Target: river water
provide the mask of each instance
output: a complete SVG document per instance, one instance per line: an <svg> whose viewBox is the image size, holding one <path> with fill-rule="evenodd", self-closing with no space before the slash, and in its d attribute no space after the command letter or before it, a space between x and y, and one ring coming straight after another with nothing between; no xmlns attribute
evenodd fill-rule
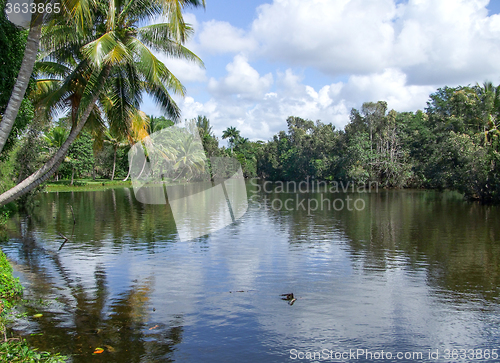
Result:
<svg viewBox="0 0 500 363"><path fill-rule="evenodd" d="M9 239L0 245L13 262L16 273L26 287L24 313L13 325L14 333L25 336L38 348L71 355L71 362L310 362L499 361L500 349L500 208L464 202L458 194L411 190L327 194L328 198L359 200L356 207L306 209L296 205L295 198L321 199L326 193L267 193L248 183L248 212L236 222L211 234L186 242L180 242L169 205L147 205L137 202L131 188L90 192L45 193L38 197L39 204L30 215L17 215L8 222ZM292 292L297 300L291 305L279 295ZM70 238L59 251L63 239L60 234ZM97 346L105 350L100 354L92 354ZM282 206L290 198L289 208Z"/></svg>

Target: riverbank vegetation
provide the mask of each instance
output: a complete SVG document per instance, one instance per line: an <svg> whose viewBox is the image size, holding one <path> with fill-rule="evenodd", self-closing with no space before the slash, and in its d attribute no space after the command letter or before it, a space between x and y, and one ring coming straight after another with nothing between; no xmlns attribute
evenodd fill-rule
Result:
<svg viewBox="0 0 500 363"><path fill-rule="evenodd" d="M47 352L41 352L31 348L25 340L21 338L8 336L6 325L8 321L14 301L22 294L23 288L17 278L12 275L12 268L4 253L0 249L0 341L0 361L4 362L27 363L31 362L46 363L64 362L66 358L58 354L54 354Z"/></svg>
<svg viewBox="0 0 500 363"><path fill-rule="evenodd" d="M352 109L349 122L342 131L331 124L292 116L287 119L287 129L279 132L266 142L248 140L234 127L228 127L221 136L228 141L228 147L221 147L207 117L199 116L195 119L207 156L233 156L242 164L245 177L258 177L276 181L298 180L353 181L359 183L377 182L380 187L395 188L420 188L459 191L467 199L490 203L500 203L500 131L498 127L500 116L500 89L490 84L441 88L431 94L426 109L413 112L399 112L389 110L385 101L363 103L360 110ZM128 163L128 152L133 143L103 142L99 148L90 133L83 132L70 148L67 156L49 182L48 191L94 190L115 186L129 186ZM69 127L64 125L64 119L55 124L49 125L36 134L25 133L4 163L4 183L9 184L35 170L49 154L47 150L63 138L58 136L68 132ZM147 116L143 134L147 135L175 124L164 117Z"/></svg>
<svg viewBox="0 0 500 363"><path fill-rule="evenodd" d="M500 203L500 195L500 88L488 83L482 85L441 88L431 95L425 110L414 112L398 112L388 109L385 101L363 103L361 110L352 109L349 122L343 130L336 130L333 125L291 117L287 121L289 130L280 132L267 143L259 146L260 153L257 159L257 175L274 180L304 179L308 176L325 180L352 180L364 183L375 180L381 187L398 188L419 188L456 190L470 200L479 200L486 203ZM246 155L244 149L241 154Z"/></svg>

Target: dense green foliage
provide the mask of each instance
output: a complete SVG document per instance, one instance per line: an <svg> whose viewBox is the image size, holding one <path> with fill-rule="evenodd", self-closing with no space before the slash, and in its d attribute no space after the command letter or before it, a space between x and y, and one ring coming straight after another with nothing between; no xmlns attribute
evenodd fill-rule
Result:
<svg viewBox="0 0 500 363"><path fill-rule="evenodd" d="M27 31L20 30L6 18L4 10L7 0L0 0L0 96L0 121L6 108L20 68L24 53L27 35ZM27 97L22 102L19 112L8 139L1 157L3 161L8 157L8 153L13 147L17 139L25 129L33 117L33 106Z"/></svg>
<svg viewBox="0 0 500 363"><path fill-rule="evenodd" d="M456 190L464 194L466 198L496 203L500 202L500 150L498 125L500 121L500 88L486 82L483 86L445 87L432 94L425 111L405 112L388 111L386 101L363 103L361 111L352 109L349 121L344 130L335 130L334 126L293 117L288 117L288 132L281 131L260 149L256 147L255 152L259 155L258 176L272 180L303 180L307 178L326 180L352 180L364 183L375 181L382 187L415 187ZM234 130L227 129L229 133L234 134Z"/></svg>
<svg viewBox="0 0 500 363"><path fill-rule="evenodd" d="M0 299L9 299L21 293L22 293L22 287L20 283L18 278L14 278L12 274L12 268L9 263L4 253L0 249Z"/></svg>
<svg viewBox="0 0 500 363"><path fill-rule="evenodd" d="M337 130L333 125L292 116L287 119L287 130L278 132L269 142L251 142L234 127L226 128L221 137L228 140L228 147L219 148L219 142L206 115L190 120L196 124L207 156L232 156L241 163L245 177L259 177L271 180L300 180L353 181L363 183L377 182L383 188L424 188L441 190L448 189L459 191L469 200L479 200L486 203L500 203L500 133L498 126L500 119L500 88L488 83L481 85L440 88L430 96L426 109L415 112L399 112L389 110L385 101L365 102L359 110L352 108L349 121L344 130ZM128 174L128 150L137 139L127 139L108 131L100 148L96 148L96 140L87 132L76 140L55 178L122 178ZM25 134L11 163L4 163L6 172L14 168L14 181L20 180L38 167L50 153L41 151L59 147L67 135L60 122L41 136L39 132L33 130ZM144 131L147 135L171 126L175 123L163 117L148 116Z"/></svg>
<svg viewBox="0 0 500 363"><path fill-rule="evenodd" d="M19 363L52 363L65 362L67 358L59 354L54 354L47 352L40 352L36 350L29 347L28 343L24 340L20 340L18 341L13 341L5 342L0 344L0 354L3 356L2 359L6 359L6 362Z"/></svg>
<svg viewBox="0 0 500 363"><path fill-rule="evenodd" d="M76 140L72 144L69 149L66 157L59 169L62 176L68 178L74 179L74 177L78 178L91 175L94 164L93 147L93 142L90 133L82 132Z"/></svg>
<svg viewBox="0 0 500 363"><path fill-rule="evenodd" d="M22 294L23 288L20 283L18 278L14 278L12 274L12 268L7 259L4 253L0 249L0 332L3 340L0 343L0 361L5 362L28 363L32 362L49 363L64 362L66 358L58 354L54 354L46 352L40 352L31 348L25 340L19 339L10 339L6 340L7 335L6 330L7 309L11 307L10 300L18 295Z"/></svg>

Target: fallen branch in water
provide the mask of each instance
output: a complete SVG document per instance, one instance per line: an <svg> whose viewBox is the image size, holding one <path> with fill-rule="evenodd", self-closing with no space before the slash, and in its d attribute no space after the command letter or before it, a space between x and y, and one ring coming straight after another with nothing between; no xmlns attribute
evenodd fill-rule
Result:
<svg viewBox="0 0 500 363"><path fill-rule="evenodd" d="M69 205L72 213L73 221L73 227L71 235L71 238L73 238L75 226L76 224L76 220L74 215L74 211L73 210L72 205ZM58 251L60 251L66 243L70 239L62 234L63 233L59 232L58 233L64 240L60 247L59 247Z"/></svg>
<svg viewBox="0 0 500 363"><path fill-rule="evenodd" d="M58 233L64 240L60 247L59 247L58 251L60 251L65 244L69 239L61 233L59 231Z"/></svg>

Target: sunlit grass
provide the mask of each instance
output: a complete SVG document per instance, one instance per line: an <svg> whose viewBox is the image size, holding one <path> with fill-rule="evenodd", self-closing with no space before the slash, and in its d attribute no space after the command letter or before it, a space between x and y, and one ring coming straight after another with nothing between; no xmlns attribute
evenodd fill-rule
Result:
<svg viewBox="0 0 500 363"><path fill-rule="evenodd" d="M79 179L74 181L73 185L70 185L70 180L52 181L46 184L46 192L58 192L81 191L96 191L113 188L131 187L132 185L131 181L115 180L112 181L108 179Z"/></svg>

